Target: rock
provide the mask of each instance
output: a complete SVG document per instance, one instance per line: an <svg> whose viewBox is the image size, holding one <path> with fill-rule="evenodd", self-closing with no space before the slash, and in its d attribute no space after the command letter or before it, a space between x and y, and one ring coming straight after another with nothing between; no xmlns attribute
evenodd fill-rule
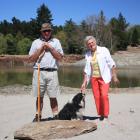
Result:
<svg viewBox="0 0 140 140"><path fill-rule="evenodd" d="M48 121L32 123L26 125L21 128L14 133L14 139L23 140L47 140L52 139L67 138L80 135L83 134L91 132L97 129L97 125L95 123L91 122L84 121L80 120L75 120L71 121L67 120L55 120L53 121Z"/></svg>

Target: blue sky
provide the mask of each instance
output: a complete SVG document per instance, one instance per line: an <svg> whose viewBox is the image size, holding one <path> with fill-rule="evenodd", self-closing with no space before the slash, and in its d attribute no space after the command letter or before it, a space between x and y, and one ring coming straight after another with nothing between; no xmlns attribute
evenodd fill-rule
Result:
<svg viewBox="0 0 140 140"><path fill-rule="evenodd" d="M120 12L122 13L126 20L128 22L133 25L136 24L140 24L140 16L139 12L140 6L140 0L0 0L0 21L2 21L5 19L10 22L12 18L14 16L22 21L24 20L28 21L32 18L36 18L37 14L36 12L40 5L44 3L46 5L47 5L52 14L53 22L54 25L64 25L66 20L68 20L72 17L72 20L78 24L84 19L86 19L86 17L99 14L102 9L104 13L104 14L108 20L113 17L117 18Z"/></svg>

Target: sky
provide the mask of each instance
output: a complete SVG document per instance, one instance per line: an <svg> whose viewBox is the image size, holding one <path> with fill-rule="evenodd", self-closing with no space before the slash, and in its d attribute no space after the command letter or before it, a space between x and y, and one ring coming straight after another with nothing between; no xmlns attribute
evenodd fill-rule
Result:
<svg viewBox="0 0 140 140"><path fill-rule="evenodd" d="M64 25L68 20L72 19L76 24L80 24L80 22L90 16L98 16L101 10L104 12L104 16L105 16L107 20L109 20L114 17L118 18L120 11L125 18L127 23L130 23L130 25L140 24L140 16L139 12L140 8L140 0L0 0L0 22L4 20L6 20L11 23L11 19L14 17L22 21L24 20L26 21L30 21L32 17L33 18L36 18L37 14L37 9L44 3L48 8L51 12L53 20L52 22L53 24L58 26L60 25Z"/></svg>

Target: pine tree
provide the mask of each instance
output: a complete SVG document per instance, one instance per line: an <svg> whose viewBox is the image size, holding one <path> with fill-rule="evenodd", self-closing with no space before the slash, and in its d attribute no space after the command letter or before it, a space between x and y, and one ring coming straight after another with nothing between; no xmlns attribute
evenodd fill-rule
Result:
<svg viewBox="0 0 140 140"><path fill-rule="evenodd" d="M118 50L126 50L128 43L127 31L126 30L129 24L128 24L122 14L120 13L117 19L116 18L112 18L110 21L110 26L112 34L112 43L114 47Z"/></svg>
<svg viewBox="0 0 140 140"><path fill-rule="evenodd" d="M37 10L37 18L36 19L39 26L40 28L42 24L46 22L50 23L51 25L52 23L52 19L53 21L51 12L45 4L42 4Z"/></svg>
<svg viewBox="0 0 140 140"><path fill-rule="evenodd" d="M136 28L135 27L132 33L131 42L132 47L133 46L137 46L139 42L139 36L138 32Z"/></svg>

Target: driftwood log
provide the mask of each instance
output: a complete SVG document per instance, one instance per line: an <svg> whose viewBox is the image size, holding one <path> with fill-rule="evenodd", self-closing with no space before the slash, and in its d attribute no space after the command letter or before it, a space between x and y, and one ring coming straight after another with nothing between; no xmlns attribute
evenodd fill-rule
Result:
<svg viewBox="0 0 140 140"><path fill-rule="evenodd" d="M80 120L67 121L67 120L57 120L53 121L48 121L32 123L26 125L21 128L14 133L14 139L23 140L45 140L54 139L67 138L80 135L83 134L91 132L97 129L97 125L95 123L91 122L84 121Z"/></svg>

